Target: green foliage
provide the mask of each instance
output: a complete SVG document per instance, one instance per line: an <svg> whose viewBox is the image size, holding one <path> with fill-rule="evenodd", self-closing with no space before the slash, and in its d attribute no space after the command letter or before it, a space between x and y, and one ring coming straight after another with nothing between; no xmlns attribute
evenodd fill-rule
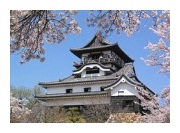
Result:
<svg viewBox="0 0 180 133"><path fill-rule="evenodd" d="M19 87L11 86L10 89L11 93L12 91L12 96L17 98L20 99L26 98L27 100L32 94L32 90L28 89L24 87Z"/></svg>
<svg viewBox="0 0 180 133"><path fill-rule="evenodd" d="M74 123L78 123L85 122L85 120L80 113L78 108L76 107L70 107L68 110L68 112L66 114L69 121L70 122Z"/></svg>
<svg viewBox="0 0 180 133"><path fill-rule="evenodd" d="M43 93L43 91L42 87L37 85L33 88L31 89L20 86L21 87L16 87L11 85L10 87L10 91L11 91L13 97L15 97L19 99L23 99L24 98L29 99L33 97L33 95L37 95L38 94Z"/></svg>

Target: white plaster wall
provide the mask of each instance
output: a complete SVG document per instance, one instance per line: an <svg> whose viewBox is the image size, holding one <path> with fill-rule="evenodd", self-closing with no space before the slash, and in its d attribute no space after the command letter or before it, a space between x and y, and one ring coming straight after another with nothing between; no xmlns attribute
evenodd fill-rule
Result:
<svg viewBox="0 0 180 133"><path fill-rule="evenodd" d="M73 93L82 92L84 92L84 88L91 87L91 91L100 91L100 87L106 85L107 85L107 83L103 83L103 85L101 84L97 84L83 85L79 85L73 86L75 85L71 86L57 87L52 87L47 89L47 94L53 94L66 93L66 89L73 89Z"/></svg>
<svg viewBox="0 0 180 133"><path fill-rule="evenodd" d="M92 105L97 104L110 104L110 97L106 96L101 96L103 97L91 97L81 98L77 98L71 99L73 98L59 99L49 100L44 104L47 106L58 106L73 105L89 105L94 104Z"/></svg>
<svg viewBox="0 0 180 133"><path fill-rule="evenodd" d="M83 72L82 70L81 77L86 77L86 71L84 70Z"/></svg>
<svg viewBox="0 0 180 133"><path fill-rule="evenodd" d="M100 74L99 72L100 76L106 75L105 74L105 72L100 69Z"/></svg>
<svg viewBox="0 0 180 133"><path fill-rule="evenodd" d="M138 94L137 91L136 91L134 86L130 85L129 84L125 82L126 83L121 83L115 87L111 90L111 96L118 96L118 91L124 91L124 93L120 93L119 96L124 95L137 95Z"/></svg>

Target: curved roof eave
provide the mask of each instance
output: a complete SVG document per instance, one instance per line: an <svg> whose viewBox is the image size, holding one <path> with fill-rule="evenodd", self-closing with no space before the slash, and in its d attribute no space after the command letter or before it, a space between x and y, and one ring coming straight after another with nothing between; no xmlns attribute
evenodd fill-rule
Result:
<svg viewBox="0 0 180 133"><path fill-rule="evenodd" d="M113 78L109 79L101 79L95 80L81 81L67 82L62 82L48 83L42 83L42 82L38 84L40 85L46 89L47 88L52 87L50 86L56 87L63 86L67 86L78 85L76 84L81 85L90 84L99 83L103 84L104 83L109 83L114 81L115 79L116 78Z"/></svg>
<svg viewBox="0 0 180 133"><path fill-rule="evenodd" d="M82 48L70 49L70 50L73 54L80 58L82 57L80 56L84 53L86 53L90 52L88 53L92 52L96 52L102 50L108 50L115 45L103 45L105 46L93 47Z"/></svg>
<svg viewBox="0 0 180 133"><path fill-rule="evenodd" d="M92 62L94 63L90 63L82 65L81 67L73 71L74 72L80 71L83 67L88 66L86 65L96 64L105 69L110 69L111 71L111 67L107 67L97 62Z"/></svg>

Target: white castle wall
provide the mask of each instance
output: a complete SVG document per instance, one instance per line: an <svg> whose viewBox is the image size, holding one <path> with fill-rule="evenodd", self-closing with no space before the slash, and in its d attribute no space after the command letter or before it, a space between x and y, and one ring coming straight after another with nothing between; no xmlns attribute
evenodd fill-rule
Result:
<svg viewBox="0 0 180 133"><path fill-rule="evenodd" d="M111 94L111 96L124 96L122 95L126 96L133 95L137 95L138 94L137 91L136 91L134 86L130 85L129 84L125 82L126 83L121 83L112 89ZM122 91L125 93L118 93L118 91Z"/></svg>
<svg viewBox="0 0 180 133"><path fill-rule="evenodd" d="M60 87L55 87L47 88L47 94L53 94L66 93L66 89L73 89L73 93L82 92L84 92L84 88L91 87L91 91L100 91L101 90L100 87L109 84L107 83L103 83L101 84L95 84L81 85L73 85L69 86L71 85Z"/></svg>

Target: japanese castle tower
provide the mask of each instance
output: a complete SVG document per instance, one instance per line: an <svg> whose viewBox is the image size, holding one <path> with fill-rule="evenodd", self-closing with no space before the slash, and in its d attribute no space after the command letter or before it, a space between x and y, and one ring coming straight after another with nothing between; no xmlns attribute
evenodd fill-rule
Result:
<svg viewBox="0 0 180 133"><path fill-rule="evenodd" d="M47 89L47 93L42 95L34 96L44 102L45 106L74 106L104 104L109 105L115 110L121 111L127 107L129 112L140 112L141 108L139 105L134 103L134 101L139 102L141 101L135 96L138 94L137 88L148 90L150 93L154 94L154 92L147 88L144 84L140 82L136 76L135 70L133 64L133 60L125 53L120 48L117 43L113 44L105 40L101 39L95 35L94 37L88 44L81 48L73 49L69 50L81 60L78 63L74 62L74 67L76 68L70 76L64 79L56 81L50 82L41 82L38 84Z"/></svg>

